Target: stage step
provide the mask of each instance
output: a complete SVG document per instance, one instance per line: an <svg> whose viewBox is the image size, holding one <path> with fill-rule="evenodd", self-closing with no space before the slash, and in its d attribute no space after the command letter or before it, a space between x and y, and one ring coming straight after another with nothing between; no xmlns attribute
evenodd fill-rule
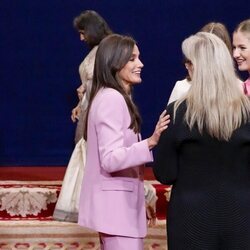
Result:
<svg viewBox="0 0 250 250"><path fill-rule="evenodd" d="M75 223L52 221L45 221L24 220L20 221L0 221L0 250L100 250L98 234L91 230L81 227ZM166 250L166 225L165 221L159 221L156 226L148 228L148 234L144 241L144 250Z"/></svg>
<svg viewBox="0 0 250 250"><path fill-rule="evenodd" d="M1 178L0 185L0 220L18 220L23 219L52 220L52 217L56 202L60 192L62 181L67 167L38 167L34 166L32 167L0 167L0 174ZM145 183L150 184L154 187L157 195L156 208L156 215L158 219L166 219L166 210L170 194L170 187L162 185L154 179L153 173L151 167L145 167Z"/></svg>
<svg viewBox="0 0 250 250"><path fill-rule="evenodd" d="M60 192L62 181L0 181L0 220L16 220L28 219L47 220L52 220L52 217L56 202ZM166 214L167 200L169 199L170 189L169 187L160 184L156 181L146 181L150 184L155 188L157 197L156 206L156 215L158 219L166 219Z"/></svg>
<svg viewBox="0 0 250 250"><path fill-rule="evenodd" d="M0 250L96 250L100 250L98 234L95 232L81 227L75 223L54 221L52 217L53 213L61 188L63 178L66 167L24 167L4 168L0 167L0 174L1 178L0 185ZM170 187L161 185L153 179L152 170L148 169L145 174L147 180L146 182L151 184L155 189L158 198L156 202L156 214L157 216L156 225L152 226L148 225L148 234L144 241L144 250L166 250L166 212L167 202L170 192Z"/></svg>

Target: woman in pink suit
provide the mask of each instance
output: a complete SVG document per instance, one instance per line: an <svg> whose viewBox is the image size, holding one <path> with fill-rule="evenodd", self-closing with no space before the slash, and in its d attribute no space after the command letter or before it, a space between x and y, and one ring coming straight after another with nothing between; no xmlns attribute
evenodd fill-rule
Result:
<svg viewBox="0 0 250 250"><path fill-rule="evenodd" d="M143 182L143 165L153 160L151 150L158 142L161 132L165 130L169 121L169 116L162 113L152 136L144 140L140 140L140 131L141 119L138 110L131 97L131 86L142 82L140 76L143 65L139 58L139 50L134 40L130 37L113 34L107 37L101 42L97 51L94 69L94 73L89 105L87 113L87 124L85 134L87 141L87 152L85 172L81 192L78 223L82 226L96 230L100 235L101 250L143 250L143 239L146 235L147 228Z"/></svg>

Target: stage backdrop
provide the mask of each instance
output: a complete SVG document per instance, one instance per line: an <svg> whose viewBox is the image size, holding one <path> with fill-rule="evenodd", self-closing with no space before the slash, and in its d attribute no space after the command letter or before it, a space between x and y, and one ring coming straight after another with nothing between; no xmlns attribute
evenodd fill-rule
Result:
<svg viewBox="0 0 250 250"><path fill-rule="evenodd" d="M143 137L149 136L152 132L158 116L164 108L174 83L185 76L185 71L182 63L181 42L189 35L196 32L206 23L210 21L217 21L224 22L231 32L237 23L249 17L250 4L249 0L209 0L108 0L22 0L1 0L0 17L0 52L1 57L0 80L1 89L0 94L0 165L66 165L68 161L74 145L73 141L75 126L70 119L71 109L77 104L76 89L80 83L78 72L78 66L88 51L86 46L79 41L79 36L73 28L72 23L73 18L83 10L92 9L100 13L107 21L116 33L132 35L138 42L142 60L145 66L142 75L143 80L142 84L134 88L134 95L143 117Z"/></svg>

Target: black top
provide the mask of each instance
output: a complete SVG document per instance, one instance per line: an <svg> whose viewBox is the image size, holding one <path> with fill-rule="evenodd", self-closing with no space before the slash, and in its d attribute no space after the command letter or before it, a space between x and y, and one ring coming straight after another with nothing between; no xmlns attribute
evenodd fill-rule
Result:
<svg viewBox="0 0 250 250"><path fill-rule="evenodd" d="M186 110L186 105L184 101L177 110L175 122L173 123L173 102L166 108L171 117L171 121L167 130L162 133L159 143L156 149L154 168L154 173L157 180L164 184L172 184L173 186L171 197L168 209L168 238L169 250L176 249L180 250L195 249L205 250L206 249L223 249L227 250L238 249L250 249L250 123L245 124L235 131L229 141L220 141L212 137L205 132L201 135L196 127L190 130L184 121L184 117Z"/></svg>

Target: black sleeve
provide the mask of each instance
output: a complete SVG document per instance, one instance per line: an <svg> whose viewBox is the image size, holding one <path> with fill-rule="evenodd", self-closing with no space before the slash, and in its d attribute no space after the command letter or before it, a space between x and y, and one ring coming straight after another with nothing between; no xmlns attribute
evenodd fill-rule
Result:
<svg viewBox="0 0 250 250"><path fill-rule="evenodd" d="M171 103L167 108L167 112L170 116L171 121L168 127L162 134L159 141L158 145L156 146L153 167L153 171L155 176L157 180L163 184L172 184L176 181L178 169L178 165L177 144L177 137L176 139L177 131L177 126L178 128L177 120L174 124L173 109L173 105L175 105Z"/></svg>

